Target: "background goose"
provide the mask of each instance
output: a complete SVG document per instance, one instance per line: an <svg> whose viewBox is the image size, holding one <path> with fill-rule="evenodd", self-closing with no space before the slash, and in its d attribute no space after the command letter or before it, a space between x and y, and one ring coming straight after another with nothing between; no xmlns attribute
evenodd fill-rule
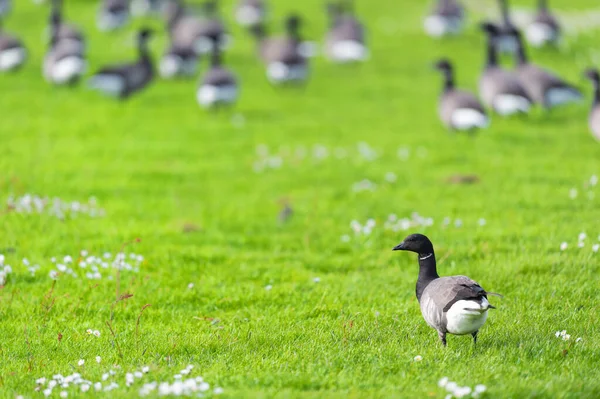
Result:
<svg viewBox="0 0 600 399"><path fill-rule="evenodd" d="M0 0L0 18L4 18L5 17L10 13L12 4L11 1L12 0Z"/></svg>
<svg viewBox="0 0 600 399"><path fill-rule="evenodd" d="M161 10L161 6L162 2L159 0L132 0L130 4L130 11L132 15L137 16L142 16L154 14L159 14Z"/></svg>
<svg viewBox="0 0 600 399"><path fill-rule="evenodd" d="M60 28L59 21L55 20L52 25L51 40L49 50L44 59L43 66L43 75L48 82L55 84L68 84L77 82L85 72L87 64L85 58L82 47L78 41L68 40L59 40L57 33Z"/></svg>
<svg viewBox="0 0 600 399"><path fill-rule="evenodd" d="M510 17L510 12L509 7L508 0L498 0L499 5L501 13L502 20L496 41L498 50L502 53L507 53L512 54L516 52L517 48L517 44L513 33L516 29Z"/></svg>
<svg viewBox="0 0 600 399"><path fill-rule="evenodd" d="M233 104L237 100L238 94L238 87L237 80L232 72L222 66L221 53L220 46L216 43L213 47L211 61L211 67L206 73L197 91L197 101L202 107L209 108L225 105Z"/></svg>
<svg viewBox="0 0 600 399"><path fill-rule="evenodd" d="M523 44L520 32L515 30L514 35L518 44L517 48L516 59L517 64L515 71L522 85L525 89L532 100L548 109L556 106L581 101L582 95L578 89L559 78L555 75L529 62Z"/></svg>
<svg viewBox="0 0 600 399"><path fill-rule="evenodd" d="M177 44L172 43L163 56L159 64L159 74L164 78L187 77L196 75L199 60L195 51L191 48L186 48L175 45Z"/></svg>
<svg viewBox="0 0 600 399"><path fill-rule="evenodd" d="M589 117L589 126L592 132L596 139L600 140L600 74L597 69L590 69L585 72L585 74L592 82L594 91L593 93L594 97L593 98L592 108Z"/></svg>
<svg viewBox="0 0 600 399"><path fill-rule="evenodd" d="M366 48L364 27L353 14L351 9L340 7L339 5L330 3L328 6L330 21L330 28L326 36L326 43L325 48L327 57L335 62L344 63L362 61L367 60L369 53L367 46Z"/></svg>
<svg viewBox="0 0 600 399"><path fill-rule="evenodd" d="M463 28L465 19L465 12L463 6L456 0L438 0L431 14L426 17L424 21L424 29L429 36L438 37L457 34L461 32Z"/></svg>
<svg viewBox="0 0 600 399"><path fill-rule="evenodd" d="M527 27L525 31L526 38L530 44L536 47L541 47L550 44L555 44L559 41L561 32L560 26L557 19L553 16L548 7L547 0L538 0L538 10L532 21Z"/></svg>
<svg viewBox="0 0 600 399"><path fill-rule="evenodd" d="M129 20L129 0L103 0L97 17L97 27L102 31L112 31L120 28L126 25Z"/></svg>
<svg viewBox="0 0 600 399"><path fill-rule="evenodd" d="M168 0L166 4L166 13L167 25L171 42L181 48L193 48L197 55L210 53L214 43L219 43L223 48L228 44L228 38L224 25L217 15L217 5L216 1L208 1L204 3L202 8L204 16L200 17L187 14L182 0Z"/></svg>
<svg viewBox="0 0 600 399"><path fill-rule="evenodd" d="M14 71L21 67L25 62L27 58L27 51L22 42L17 38L8 34L3 30L2 23L2 19L0 19L0 72Z"/></svg>
<svg viewBox="0 0 600 399"><path fill-rule="evenodd" d="M439 101L439 115L444 125L451 129L466 131L487 127L489 124L489 119L483 107L474 95L468 92L455 89L454 75L452 65L448 60L442 59L435 64L436 68L442 72L445 78L443 91Z"/></svg>
<svg viewBox="0 0 600 399"><path fill-rule="evenodd" d="M153 78L154 73L152 60L148 48L147 44L152 32L148 29L142 29L138 35L138 44L139 58L137 62L129 64L118 65L105 67L99 71L90 79L89 84L91 88L122 99L126 98L147 86Z"/></svg>
<svg viewBox="0 0 600 399"><path fill-rule="evenodd" d="M287 18L285 24L287 34L283 37L268 38L262 25L254 27L252 31L257 39L259 47L259 54L261 58L267 66L267 76L270 81L275 84L290 82L301 82L306 80L308 76L308 63L306 58L300 53L299 49L302 42L299 31L301 20L297 15L292 15Z"/></svg>
<svg viewBox="0 0 600 399"><path fill-rule="evenodd" d="M487 54L485 67L479 81L479 92L485 106L492 109L499 114L504 116L519 113L526 113L531 109L532 101L515 75L501 68L498 64L497 54L495 40L497 38L498 30L497 26L489 23L484 23L480 26L487 35L487 44L486 48Z"/></svg>
<svg viewBox="0 0 600 399"><path fill-rule="evenodd" d="M265 23L266 16L267 14L267 7L264 0L241 0L237 6L235 12L235 19L241 26L250 27Z"/></svg>
<svg viewBox="0 0 600 399"><path fill-rule="evenodd" d="M488 310L495 308L487 300L488 294L495 295L485 291L478 283L465 276L438 277L435 255L432 243L426 236L419 234L413 234L405 238L403 242L392 249L418 253L419 273L416 286L416 294L423 317L430 326L437 330L439 338L444 346L446 346L446 334L462 335L471 334L475 343L479 330L486 322Z"/></svg>
<svg viewBox="0 0 600 399"><path fill-rule="evenodd" d="M85 48L85 37L79 28L69 23L65 22L63 17L62 0L52 0L52 8L50 18L49 30L50 34L50 41L71 41L75 45L80 46L82 52Z"/></svg>

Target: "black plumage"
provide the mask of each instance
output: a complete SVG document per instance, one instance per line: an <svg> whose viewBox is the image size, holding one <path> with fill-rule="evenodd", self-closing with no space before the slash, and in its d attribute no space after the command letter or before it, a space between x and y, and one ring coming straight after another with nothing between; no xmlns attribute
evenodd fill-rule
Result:
<svg viewBox="0 0 600 399"><path fill-rule="evenodd" d="M593 99L589 117L589 126L592 133L597 140L600 140L600 74L597 69L593 68L589 69L585 72L585 76L592 82L593 88Z"/></svg>

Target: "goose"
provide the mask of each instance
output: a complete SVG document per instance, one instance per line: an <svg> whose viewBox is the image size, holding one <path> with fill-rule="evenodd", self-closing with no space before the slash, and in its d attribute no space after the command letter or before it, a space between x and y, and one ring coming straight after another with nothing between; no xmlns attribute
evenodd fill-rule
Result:
<svg viewBox="0 0 600 399"><path fill-rule="evenodd" d="M211 59L211 66L204 76L196 94L199 105L205 108L211 108L226 105L231 105L237 100L238 94L238 85L236 77L227 69L222 66L221 51L219 45L216 43L213 47Z"/></svg>
<svg viewBox="0 0 600 399"><path fill-rule="evenodd" d="M85 50L85 39L83 34L79 28L71 24L64 22L62 6L62 0L52 0L52 7L50 17L49 31L50 33L50 41L70 41L81 48L81 52Z"/></svg>
<svg viewBox="0 0 600 399"><path fill-rule="evenodd" d="M77 82L85 72L87 64L82 47L79 42L71 40L58 40L57 33L60 28L60 21L55 18L52 28L50 48L45 57L43 63L43 75L48 82L59 85L66 84L71 84Z"/></svg>
<svg viewBox="0 0 600 399"><path fill-rule="evenodd" d="M130 4L130 13L135 16L142 16L154 14L159 14L161 10L161 0L132 0Z"/></svg>
<svg viewBox="0 0 600 399"><path fill-rule="evenodd" d="M229 39L224 25L217 15L217 4L215 0L206 1L202 7L204 16L200 18L192 15L186 15L185 8L182 0L167 0L165 10L167 22L167 27L171 42L182 48L193 48L197 55L207 54L211 52L213 44L217 43L224 48L228 45Z"/></svg>
<svg viewBox="0 0 600 399"><path fill-rule="evenodd" d="M367 59L369 55L368 49L365 43L365 35L364 28L354 15L351 9L344 9L335 4L330 3L328 6L331 22L329 31L326 36L326 54L330 60L340 63L345 63L363 61Z"/></svg>
<svg viewBox="0 0 600 399"><path fill-rule="evenodd" d="M109 66L104 68L99 71L89 80L89 88L123 99L127 98L132 94L144 88L152 81L154 74L152 59L148 49L147 43L153 32L148 29L142 29L138 34L138 44L139 58L137 62L126 64Z"/></svg>
<svg viewBox="0 0 600 399"><path fill-rule="evenodd" d="M488 301L488 295L499 295L485 291L478 283L466 276L456 276L440 277L437 272L435 255L433 245L427 236L420 234L413 234L408 236L398 245L393 248L394 251L400 250L418 253L419 272L416 287L416 294L423 317L429 326L437 330L440 341L446 346L446 334L461 335L470 334L476 344L479 330L484 324L487 318L489 309L496 309Z"/></svg>
<svg viewBox="0 0 600 399"><path fill-rule="evenodd" d="M517 43L516 64L515 72L519 80L531 99L536 103L540 104L547 109L562 105L580 101L583 97L581 93L578 89L564 81L555 75L529 62L522 40L521 33L515 29L514 34Z"/></svg>
<svg viewBox="0 0 600 399"><path fill-rule="evenodd" d="M531 45L535 47L541 47L549 44L554 45L559 41L561 32L560 25L558 21L548 8L547 0L538 0L538 10L532 21L526 28L525 32L526 38Z"/></svg>
<svg viewBox="0 0 600 399"><path fill-rule="evenodd" d="M0 72L14 71L20 68L27 60L27 51L20 39L6 33L2 28L2 21L0 18Z"/></svg>
<svg viewBox="0 0 600 399"><path fill-rule="evenodd" d="M432 12L424 19L424 27L425 31L429 36L438 38L443 36L459 34L463 30L465 19L465 12L463 7L458 0L438 0Z"/></svg>
<svg viewBox="0 0 600 399"><path fill-rule="evenodd" d="M11 0L0 0L0 18L3 18L7 16L10 12L12 7L12 3Z"/></svg>
<svg viewBox="0 0 600 399"><path fill-rule="evenodd" d="M283 37L268 38L262 25L253 27L252 31L257 39L259 47L259 54L261 58L265 63L267 67L267 77L271 83L278 84L292 82L302 82L306 80L308 76L308 63L306 58L300 53L300 46L302 42L299 31L301 20L299 16L291 15L285 20L285 25L287 34Z"/></svg>
<svg viewBox="0 0 600 399"><path fill-rule="evenodd" d="M237 6L235 12L235 18L239 25L246 27L251 27L265 22L267 12L267 8L264 0L241 0Z"/></svg>
<svg viewBox="0 0 600 399"><path fill-rule="evenodd" d="M177 44L172 43L161 59L158 67L160 76L166 79L177 77L186 77L193 76L196 74L198 63L198 57L195 51L191 48L178 47Z"/></svg>
<svg viewBox="0 0 600 399"><path fill-rule="evenodd" d="M532 101L516 76L512 73L501 68L498 64L497 54L495 40L498 33L498 27L490 23L484 23L480 26L487 35L487 50L486 65L479 81L479 90L480 96L485 106L492 109L497 113L503 116L529 112L532 104Z"/></svg>
<svg viewBox="0 0 600 399"><path fill-rule="evenodd" d="M481 128L486 128L489 124L489 119L482 105L473 94L455 88L454 76L452 64L447 59L442 59L436 63L435 67L444 74L445 81L443 91L439 101L439 106L438 110L440 118L446 127L454 130L465 131L470 131Z"/></svg>
<svg viewBox="0 0 600 399"><path fill-rule="evenodd" d="M112 31L121 28L127 24L129 20L129 0L103 0L97 16L97 26L100 31Z"/></svg>
<svg viewBox="0 0 600 399"><path fill-rule="evenodd" d="M593 85L594 91L594 95L592 107L589 117L589 126L593 134L597 140L600 140L600 74L597 69L588 69L585 73L586 77L591 80Z"/></svg>
<svg viewBox="0 0 600 399"><path fill-rule="evenodd" d="M510 17L510 14L508 0L498 0L502 16L502 23L499 29L498 35L496 40L498 49L501 53L512 54L516 52L517 48L517 44L513 33L516 29Z"/></svg>

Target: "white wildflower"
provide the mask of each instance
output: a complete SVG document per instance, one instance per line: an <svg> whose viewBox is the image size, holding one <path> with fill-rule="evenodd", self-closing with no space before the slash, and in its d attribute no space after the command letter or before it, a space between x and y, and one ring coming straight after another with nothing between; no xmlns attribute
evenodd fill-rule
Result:
<svg viewBox="0 0 600 399"><path fill-rule="evenodd" d="M213 392L216 395L220 395L224 393L224 389L220 387L216 387Z"/></svg>
<svg viewBox="0 0 600 399"><path fill-rule="evenodd" d="M90 389L90 385L86 384L82 384L81 386L81 390L82 392L86 392Z"/></svg>
<svg viewBox="0 0 600 399"><path fill-rule="evenodd" d="M486 392L487 388L486 386L482 384L479 384L474 387L474 392L479 393L477 394L481 394L485 392Z"/></svg>
<svg viewBox="0 0 600 399"><path fill-rule="evenodd" d="M449 378L447 377L442 377L438 382L438 386L441 388L445 388L449 381Z"/></svg>
<svg viewBox="0 0 600 399"><path fill-rule="evenodd" d="M96 356L95 359L97 363L100 363L101 361L101 357L100 356Z"/></svg>
<svg viewBox="0 0 600 399"><path fill-rule="evenodd" d="M52 391L52 389L47 389L43 390L44 397L45 396L47 397L51 395Z"/></svg>
<svg viewBox="0 0 600 399"><path fill-rule="evenodd" d="M36 384L40 385L44 385L46 382L46 378L42 377L43 378L40 378L36 380Z"/></svg>
<svg viewBox="0 0 600 399"><path fill-rule="evenodd" d="M580 241L579 243L578 241L578 246L579 248L583 248L585 245L586 244L582 241Z"/></svg>
<svg viewBox="0 0 600 399"><path fill-rule="evenodd" d="M423 357L420 355L418 355L414 357L414 361L417 362L419 362L423 360Z"/></svg>
<svg viewBox="0 0 600 399"><path fill-rule="evenodd" d="M65 391L61 391L60 393L60 397L62 398L66 398L68 397L68 393Z"/></svg>
<svg viewBox="0 0 600 399"><path fill-rule="evenodd" d="M340 237L340 238L342 242L346 243L350 241L350 236L346 234L345 234Z"/></svg>
<svg viewBox="0 0 600 399"><path fill-rule="evenodd" d="M189 289L193 289L194 287L194 283L189 283L187 287Z"/></svg>
<svg viewBox="0 0 600 399"><path fill-rule="evenodd" d="M73 260L71 256L68 255L64 257L63 262L66 263L72 263Z"/></svg>
<svg viewBox="0 0 600 399"><path fill-rule="evenodd" d="M316 278L313 278L313 282L318 283L322 280L318 277L314 277Z"/></svg>
<svg viewBox="0 0 600 399"><path fill-rule="evenodd" d="M144 373L148 373L150 369L149 368L148 366L144 366L143 368L142 366L142 372Z"/></svg>
<svg viewBox="0 0 600 399"><path fill-rule="evenodd" d="M139 371L136 371L132 374L134 374L134 377L140 379L138 378L142 378L143 374L143 373Z"/></svg>
<svg viewBox="0 0 600 399"><path fill-rule="evenodd" d="M568 246L567 242L562 242L560 245L560 249L561 251L565 251L566 250Z"/></svg>
<svg viewBox="0 0 600 399"><path fill-rule="evenodd" d="M100 337L101 334L99 330L94 330L93 333L94 336L99 337Z"/></svg>
<svg viewBox="0 0 600 399"><path fill-rule="evenodd" d="M487 222L486 223L486 219L482 218L481 217L478 221L479 226L485 226Z"/></svg>
<svg viewBox="0 0 600 399"><path fill-rule="evenodd" d="M78 362L78 366L83 366L85 362L85 361L84 359L80 359Z"/></svg>
<svg viewBox="0 0 600 399"><path fill-rule="evenodd" d="M97 382L94 384L94 388L96 391L100 391L102 388L102 384L101 382Z"/></svg>
<svg viewBox="0 0 600 399"><path fill-rule="evenodd" d="M454 383L456 382L448 381L445 387L447 391L451 392L455 391L458 387L458 384Z"/></svg>
<svg viewBox="0 0 600 399"><path fill-rule="evenodd" d="M598 251L600 248L600 244L594 244L592 247L592 251L594 252L598 252Z"/></svg>
<svg viewBox="0 0 600 399"><path fill-rule="evenodd" d="M385 175L385 180L390 183L392 183L396 182L397 178L396 174L392 172L387 172Z"/></svg>
<svg viewBox="0 0 600 399"><path fill-rule="evenodd" d="M198 387L198 389L200 392L204 392L209 390L210 389L210 385L209 384L205 382L201 382Z"/></svg>
<svg viewBox="0 0 600 399"><path fill-rule="evenodd" d="M49 273L49 277L53 280L57 280L58 278L58 272L54 270L51 270Z"/></svg>
<svg viewBox="0 0 600 399"><path fill-rule="evenodd" d="M576 342L581 342L582 340L582 338L580 337L578 337L575 342L578 343Z"/></svg>
<svg viewBox="0 0 600 399"><path fill-rule="evenodd" d="M578 190L575 188L571 188L569 192L569 196L571 199L575 199L576 198L578 194Z"/></svg>
<svg viewBox="0 0 600 399"><path fill-rule="evenodd" d="M267 285L266 287L265 285L265 290L269 291L274 287L271 285Z"/></svg>
<svg viewBox="0 0 600 399"><path fill-rule="evenodd" d="M598 182L598 176L596 175L592 175L590 178L589 182L591 186L595 186Z"/></svg>
<svg viewBox="0 0 600 399"><path fill-rule="evenodd" d="M581 241L585 240L587 238L587 234L585 232L581 232L578 236L578 240Z"/></svg>

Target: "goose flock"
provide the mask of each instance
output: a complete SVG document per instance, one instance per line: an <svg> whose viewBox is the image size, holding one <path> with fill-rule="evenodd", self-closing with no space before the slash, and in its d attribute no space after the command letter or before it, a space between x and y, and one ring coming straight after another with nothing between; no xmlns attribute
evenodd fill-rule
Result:
<svg viewBox="0 0 600 399"><path fill-rule="evenodd" d="M209 66L202 75L196 93L196 100L201 107L210 108L232 105L237 101L240 89L235 73L225 65L224 56L232 41L229 31L219 11L218 0L206 0L195 7L190 7L181 0L99 0L96 22L98 30L105 32L125 28L134 15L155 16L163 19L168 41L166 49L156 64L147 44L154 33L150 29L142 28L137 34L137 57L134 61L110 64L97 70L91 77L86 77L89 68L86 51L95 43L87 43L84 31L67 19L62 0L48 0L49 7L47 51L41 67L44 80L54 85L75 85L84 79L88 88L119 99L125 99L143 90L158 76L167 79L197 77L200 61L205 58L209 60ZM265 0L240 0L235 9L235 19L256 42L257 59L264 63L266 78L274 85L301 84L309 80L309 59L313 52L302 36L303 18L291 12L282 23L286 33L280 36L272 36L267 29L268 6ZM325 6L329 20L329 29L324 38L325 55L334 63L350 63L366 61L369 55L365 37L365 28L354 13L351 0L339 0ZM18 71L27 61L27 47L19 38L2 30L2 22L13 9L12 0L0 0L0 72Z"/></svg>

